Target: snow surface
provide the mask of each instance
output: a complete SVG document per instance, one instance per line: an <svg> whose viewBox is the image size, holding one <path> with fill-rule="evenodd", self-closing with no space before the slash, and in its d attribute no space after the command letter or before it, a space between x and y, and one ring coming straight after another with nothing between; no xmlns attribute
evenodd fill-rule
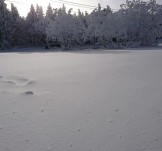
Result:
<svg viewBox="0 0 162 151"><path fill-rule="evenodd" d="M162 54L162 50L151 50L130 50L106 51L94 52L90 51L82 52L55 52L43 53L39 52L33 53L1 53L0 56L0 151L161 151L162 149Z"/></svg>

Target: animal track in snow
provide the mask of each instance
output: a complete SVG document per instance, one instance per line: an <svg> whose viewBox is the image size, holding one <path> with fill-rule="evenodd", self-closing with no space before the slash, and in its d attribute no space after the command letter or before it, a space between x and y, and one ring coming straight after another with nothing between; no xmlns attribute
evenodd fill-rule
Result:
<svg viewBox="0 0 162 151"><path fill-rule="evenodd" d="M23 86L31 84L34 84L34 81L29 79L22 76L12 76L6 77L0 76L0 82L7 83L5 84L10 84L18 86Z"/></svg>

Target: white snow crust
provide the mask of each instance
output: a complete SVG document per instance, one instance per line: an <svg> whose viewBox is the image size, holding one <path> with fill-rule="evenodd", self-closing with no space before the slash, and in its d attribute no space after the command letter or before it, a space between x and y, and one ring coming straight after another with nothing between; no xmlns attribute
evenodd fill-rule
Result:
<svg viewBox="0 0 162 151"><path fill-rule="evenodd" d="M162 51L150 49L148 50L120 50L110 51L104 50L93 52L94 51L76 52L20 53L1 53L0 56L0 151L161 151L162 149Z"/></svg>

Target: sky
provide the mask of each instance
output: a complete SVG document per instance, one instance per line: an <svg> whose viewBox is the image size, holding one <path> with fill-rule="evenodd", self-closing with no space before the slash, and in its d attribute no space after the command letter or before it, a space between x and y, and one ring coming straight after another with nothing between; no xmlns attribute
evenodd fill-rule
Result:
<svg viewBox="0 0 162 151"><path fill-rule="evenodd" d="M119 9L121 4L125 3L126 0L6 0L7 6L9 9L12 2L18 9L20 15L25 17L29 11L30 9L31 4L34 4L36 7L36 3L37 4L43 7L44 13L46 12L46 9L49 3L51 3L51 6L54 8L60 8L64 2L67 9L73 8L73 13L77 12L78 8L79 9L84 12L86 12L84 11L90 12L92 11L94 7L90 8L81 7L68 4L66 2L78 3L86 5L95 6L97 7L98 3L100 3L102 7L106 7L108 5L113 9ZM162 0L157 0L158 3L162 4Z"/></svg>

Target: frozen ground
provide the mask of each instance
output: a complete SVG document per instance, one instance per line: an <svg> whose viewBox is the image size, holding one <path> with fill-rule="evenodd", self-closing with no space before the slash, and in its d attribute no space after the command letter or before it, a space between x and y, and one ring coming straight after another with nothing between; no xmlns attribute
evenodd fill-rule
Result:
<svg viewBox="0 0 162 151"><path fill-rule="evenodd" d="M67 53L63 52L47 53L1 53L0 56L0 151L162 151L162 50L136 50L126 51L122 51L80 52L71 52Z"/></svg>

